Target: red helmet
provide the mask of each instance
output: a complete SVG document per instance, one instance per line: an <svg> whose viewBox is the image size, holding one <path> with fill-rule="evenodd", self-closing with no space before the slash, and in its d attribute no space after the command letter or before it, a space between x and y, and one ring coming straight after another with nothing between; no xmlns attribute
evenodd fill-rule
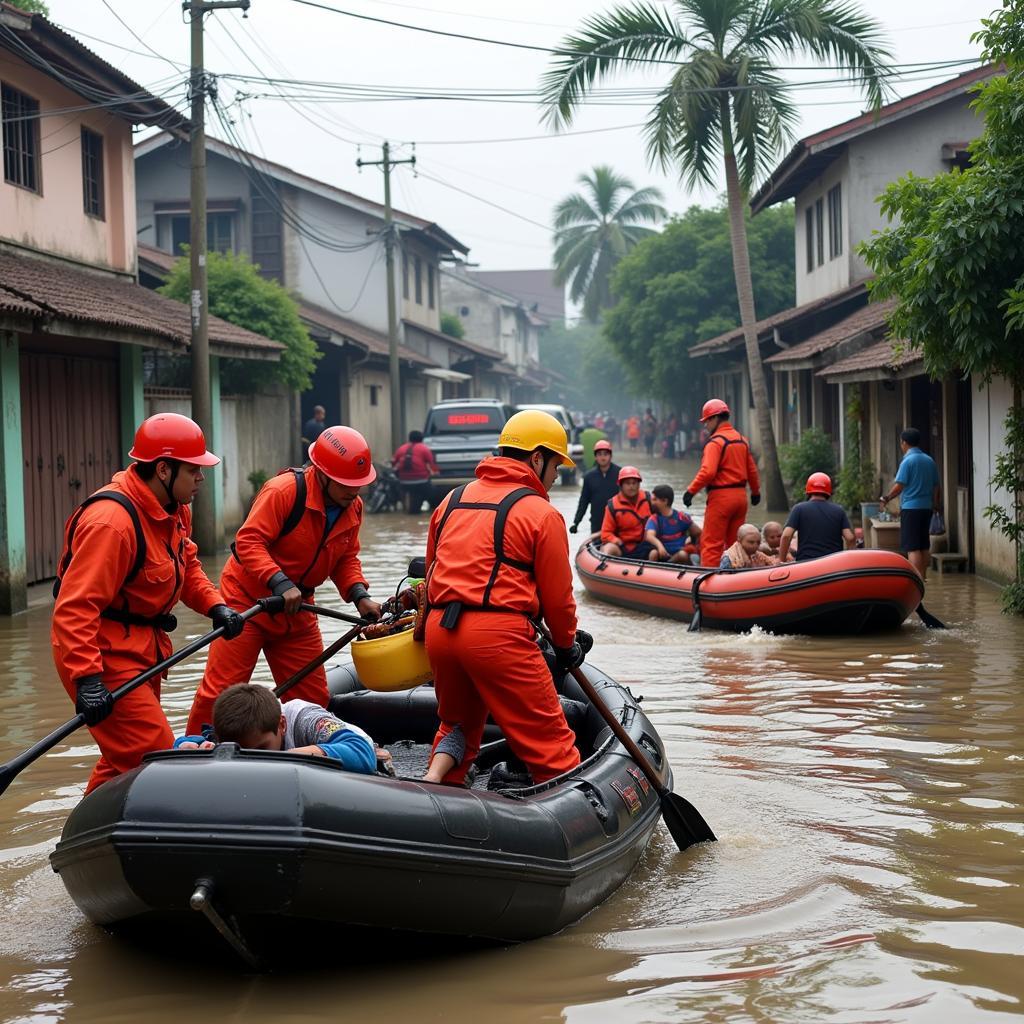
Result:
<svg viewBox="0 0 1024 1024"><path fill-rule="evenodd" d="M617 478L617 482L621 485L625 480L634 479L642 482L642 476L640 472L636 467L630 466L624 466L620 471Z"/></svg>
<svg viewBox="0 0 1024 1024"><path fill-rule="evenodd" d="M723 401L719 399L709 399L703 406L700 419L702 423L712 416L724 414L729 416L730 412L728 405Z"/></svg>
<svg viewBox="0 0 1024 1024"><path fill-rule="evenodd" d="M370 448L362 434L352 428L338 425L326 428L310 446L308 453L311 463L334 482L351 487L358 487L374 482L377 474L372 462Z"/></svg>
<svg viewBox="0 0 1024 1024"><path fill-rule="evenodd" d="M173 413L159 413L144 420L138 428L128 458L145 463L165 458L203 467L217 466L221 460L207 450L204 434L198 424L188 417Z"/></svg>
<svg viewBox="0 0 1024 1024"><path fill-rule="evenodd" d="M830 478L826 473L820 472L814 472L808 478L805 487L806 494L823 494L830 497L832 493L832 482Z"/></svg>
<svg viewBox="0 0 1024 1024"><path fill-rule="evenodd" d="M602 439L596 442L593 447L594 454L600 451L607 451L610 453L613 451L612 446L609 441Z"/></svg>

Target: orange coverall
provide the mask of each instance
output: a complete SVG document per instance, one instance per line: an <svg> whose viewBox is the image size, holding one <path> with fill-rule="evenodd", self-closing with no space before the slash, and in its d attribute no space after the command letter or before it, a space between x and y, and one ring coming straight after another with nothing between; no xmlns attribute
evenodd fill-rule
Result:
<svg viewBox="0 0 1024 1024"><path fill-rule="evenodd" d="M434 746L458 724L466 737L464 760L447 774L445 782L461 783L478 752L488 712L501 729L513 753L525 763L538 784L573 768L580 759L544 659L534 640L535 629L529 618L543 613L557 647L571 647L575 637L576 613L564 519L551 505L542 484L526 464L503 456L483 460L476 469L477 480L466 486L460 501L486 507L455 507L445 519L454 491L434 511L429 527L426 559L430 610L424 638L434 677L441 723ZM524 487L534 492L511 506L497 552L495 542L496 505L513 492ZM453 629L447 629L441 620L455 601L465 606Z"/></svg>
<svg viewBox="0 0 1024 1024"><path fill-rule="evenodd" d="M223 600L202 569L191 534L191 509L186 505L169 514L133 467L117 473L104 489L125 493L136 507L146 544L146 561L131 583L125 583L137 553L136 533L128 512L113 500L101 500L83 509L74 533L71 560L63 576L52 617L51 638L54 661L63 686L74 700L77 679L99 674L110 691L172 654L169 635L156 625L127 625L99 616L110 606L149 618L170 612L179 599L201 615ZM104 782L139 765L145 752L171 748L174 738L160 703L160 678L156 678L118 700L110 717L89 730L102 752L87 784L87 794Z"/></svg>
<svg viewBox="0 0 1024 1024"><path fill-rule="evenodd" d="M747 440L729 422L720 424L704 447L700 468L686 490L695 495L704 487L709 491L700 545L702 566L718 568L724 550L736 541L738 529L745 521L748 507L746 489L748 483L753 494L760 494L759 474Z"/></svg>
<svg viewBox="0 0 1024 1024"><path fill-rule="evenodd" d="M366 584L359 559L359 530L362 520L362 501L358 496L329 528L324 497L314 466L304 469L307 492L305 513L294 529L282 538L281 530L296 500L296 481L292 471L281 473L265 483L235 538L234 555L226 564L219 583L225 602L235 610L244 610L258 599L272 595L267 582L281 571L311 600L315 588L330 578L345 599L356 583ZM265 654L275 682L282 682L324 651L316 615L300 611L295 615L264 615L250 620L241 635L229 641L219 639L212 644L204 675L194 699L187 725L188 734L199 734L204 724L212 723L212 708L218 694L231 685L248 682L262 650ZM326 672L322 666L311 673L286 694L285 700L301 699L327 706Z"/></svg>
<svg viewBox="0 0 1024 1024"><path fill-rule="evenodd" d="M641 490L635 503L628 502L620 492L612 498L606 506L600 536L601 543L617 543L626 554L645 539L646 522L653 513L647 492Z"/></svg>

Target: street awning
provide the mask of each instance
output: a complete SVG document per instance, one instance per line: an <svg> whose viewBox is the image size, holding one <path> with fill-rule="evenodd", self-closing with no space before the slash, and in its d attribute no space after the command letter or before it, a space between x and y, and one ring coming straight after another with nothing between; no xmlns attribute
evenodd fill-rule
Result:
<svg viewBox="0 0 1024 1024"><path fill-rule="evenodd" d="M457 383L467 381L472 379L472 375L449 369L429 367L425 367L420 371L423 376L430 377L446 382Z"/></svg>

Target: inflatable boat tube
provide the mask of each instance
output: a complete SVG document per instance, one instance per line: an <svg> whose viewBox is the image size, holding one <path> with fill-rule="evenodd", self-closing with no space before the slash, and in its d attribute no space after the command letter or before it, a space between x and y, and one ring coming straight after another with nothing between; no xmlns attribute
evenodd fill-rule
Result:
<svg viewBox="0 0 1024 1024"><path fill-rule="evenodd" d="M810 560L761 569L721 570L676 564L648 562L603 555L595 544L588 542L580 547L575 558L576 571L587 592L603 601L655 615L687 621L693 618L695 601L699 603L703 628L745 632L755 626L777 633L824 634L870 633L898 628L923 599L923 583L908 561L897 553L872 549L855 549Z"/></svg>

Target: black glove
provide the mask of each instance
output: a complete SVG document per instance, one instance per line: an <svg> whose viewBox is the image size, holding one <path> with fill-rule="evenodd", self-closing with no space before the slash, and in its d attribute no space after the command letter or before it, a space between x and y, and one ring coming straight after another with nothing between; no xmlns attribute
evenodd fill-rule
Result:
<svg viewBox="0 0 1024 1024"><path fill-rule="evenodd" d="M694 495L690 491L686 491L683 496L683 500L684 506L689 507L692 505Z"/></svg>
<svg viewBox="0 0 1024 1024"><path fill-rule="evenodd" d="M245 623L241 615L224 604L217 604L210 608L208 615L215 629L223 627L225 639L232 639L238 636L243 630Z"/></svg>
<svg viewBox="0 0 1024 1024"><path fill-rule="evenodd" d="M584 656L588 655L593 647L594 639L590 633L581 629L577 629L575 636L575 642L581 649Z"/></svg>
<svg viewBox="0 0 1024 1024"><path fill-rule="evenodd" d="M76 680L76 692L75 711L84 717L87 726L95 726L108 717L114 711L114 702L111 692L104 684L100 675L92 675Z"/></svg>
<svg viewBox="0 0 1024 1024"><path fill-rule="evenodd" d="M558 672L564 672L577 667L583 663L585 657L585 653L580 643L574 642L570 647L564 648L555 648L556 662Z"/></svg>
<svg viewBox="0 0 1024 1024"><path fill-rule="evenodd" d="M760 504L761 500L761 496L758 492L758 494L752 494L750 500L752 506L756 506Z"/></svg>
<svg viewBox="0 0 1024 1024"><path fill-rule="evenodd" d="M573 523L569 528L569 532L575 535L578 531L578 523Z"/></svg>

